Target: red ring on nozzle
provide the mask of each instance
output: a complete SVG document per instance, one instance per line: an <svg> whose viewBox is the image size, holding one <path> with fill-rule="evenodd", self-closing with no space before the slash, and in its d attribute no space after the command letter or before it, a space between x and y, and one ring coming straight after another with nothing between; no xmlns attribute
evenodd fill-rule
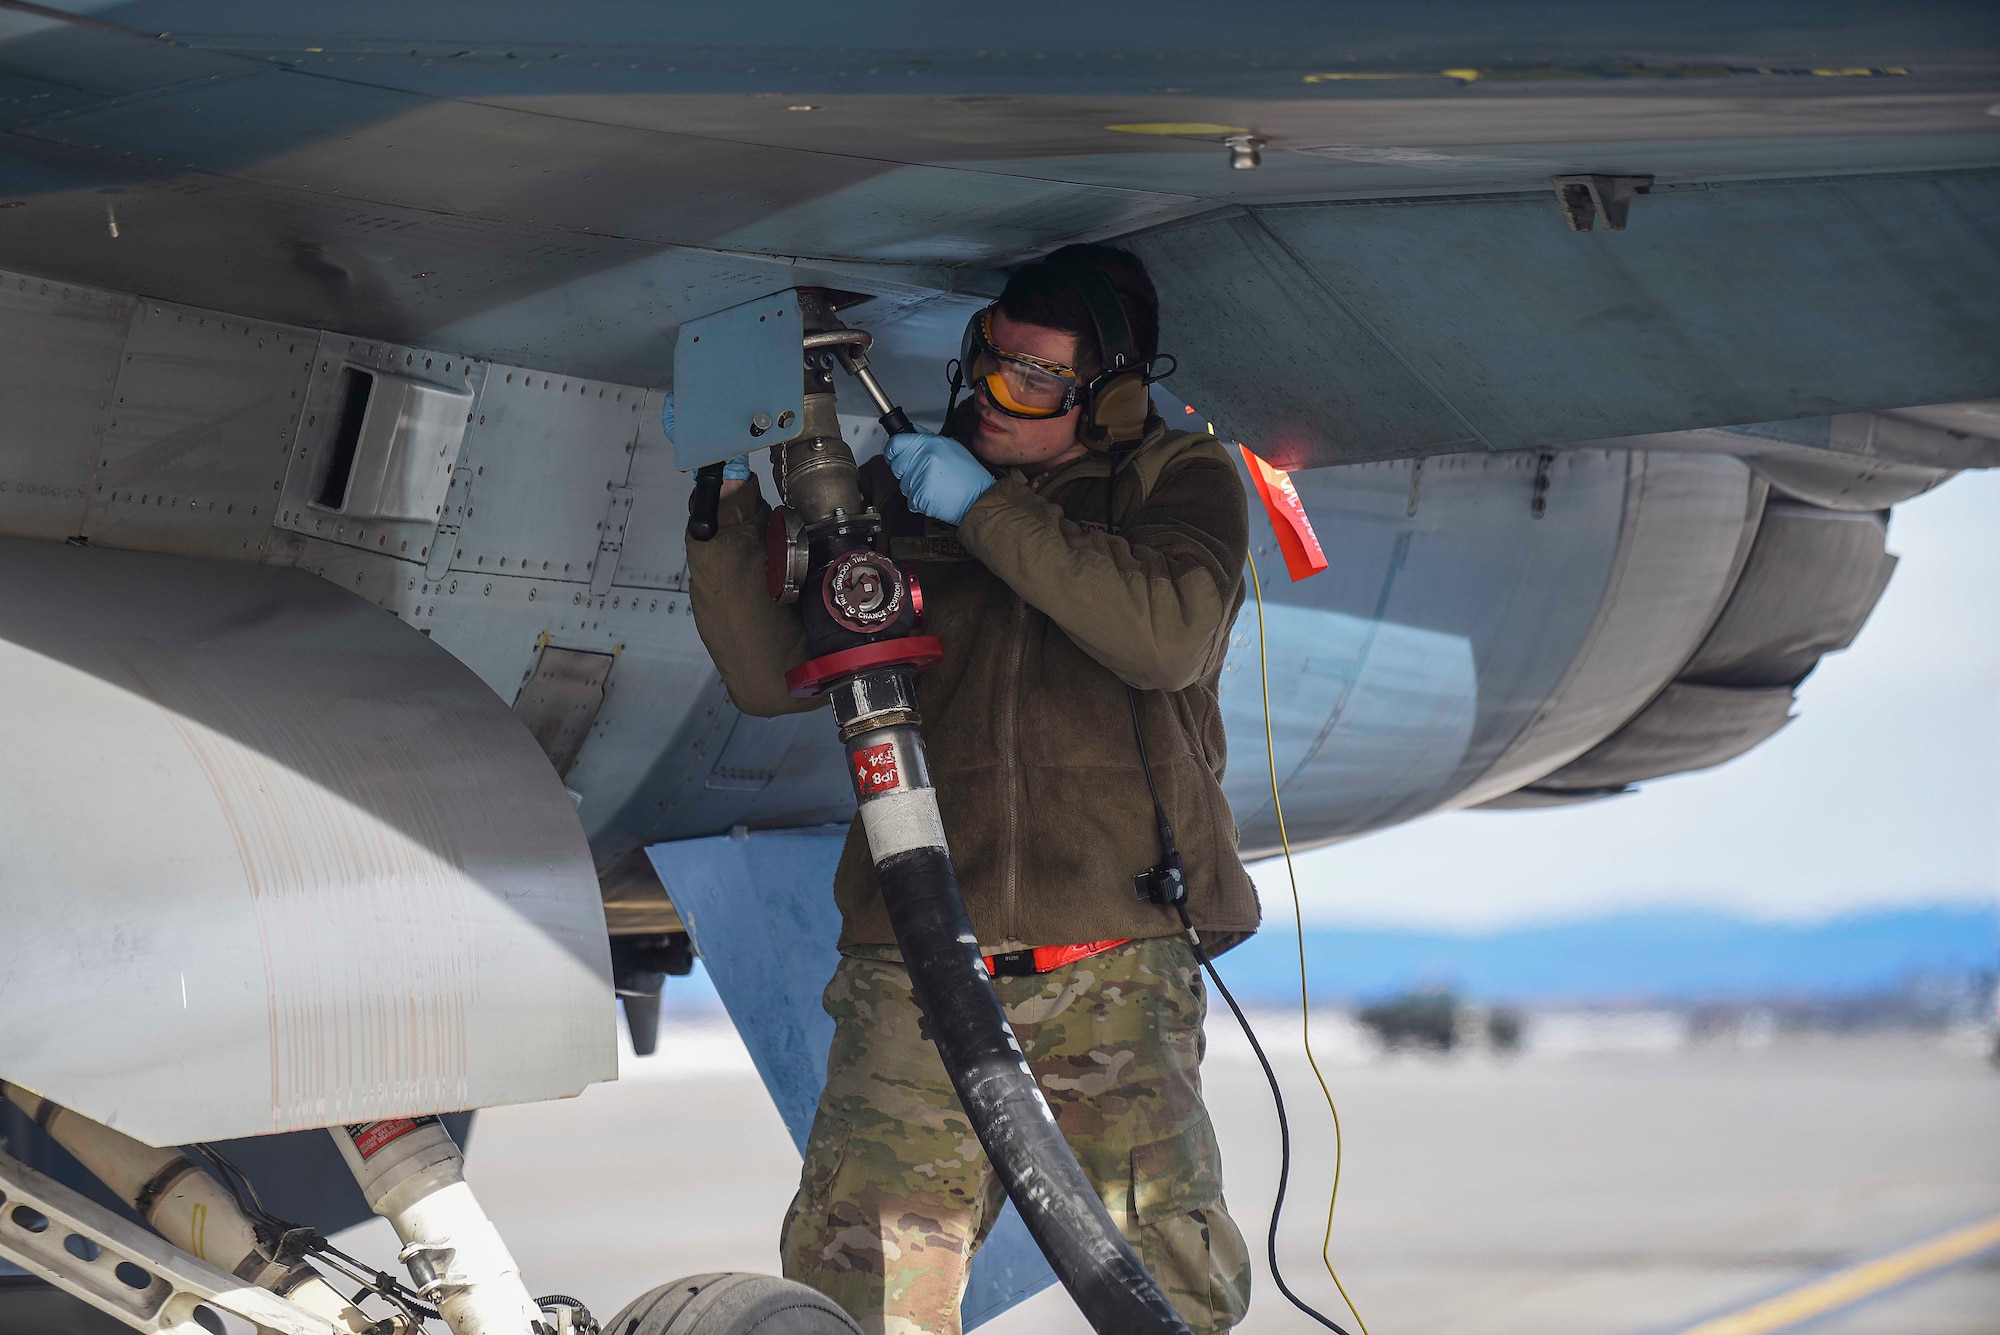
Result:
<svg viewBox="0 0 2000 1335"><path fill-rule="evenodd" d="M941 661L944 655L941 640L934 636L906 636L873 642L806 661L786 673L785 680L789 693L796 698L810 698L819 694L835 679L860 671L887 666L909 666L921 671Z"/></svg>

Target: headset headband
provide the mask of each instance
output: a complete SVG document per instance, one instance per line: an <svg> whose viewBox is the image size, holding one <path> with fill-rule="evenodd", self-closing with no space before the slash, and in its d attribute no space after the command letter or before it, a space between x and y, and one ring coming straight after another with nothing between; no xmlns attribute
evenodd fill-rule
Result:
<svg viewBox="0 0 2000 1335"><path fill-rule="evenodd" d="M1100 375L1123 370L1146 370L1133 341L1130 322L1115 287L1096 265L1058 253L1042 260L1063 278L1082 299L1091 316L1104 362Z"/></svg>

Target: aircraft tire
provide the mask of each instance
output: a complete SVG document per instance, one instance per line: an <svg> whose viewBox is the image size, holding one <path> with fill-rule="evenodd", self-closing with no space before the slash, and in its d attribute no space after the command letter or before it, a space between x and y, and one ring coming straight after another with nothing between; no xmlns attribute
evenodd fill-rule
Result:
<svg viewBox="0 0 2000 1335"><path fill-rule="evenodd" d="M692 1276L658 1287L640 1296L602 1325L603 1335L860 1335L860 1328L830 1299L810 1287L773 1276L753 1273L725 1272Z"/></svg>

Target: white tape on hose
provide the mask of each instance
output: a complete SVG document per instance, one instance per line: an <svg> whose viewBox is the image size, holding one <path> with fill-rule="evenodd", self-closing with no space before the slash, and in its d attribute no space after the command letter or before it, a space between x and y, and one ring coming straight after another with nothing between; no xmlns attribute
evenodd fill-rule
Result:
<svg viewBox="0 0 2000 1335"><path fill-rule="evenodd" d="M878 862L894 854L925 848L946 848L946 840L933 789L919 788L886 793L861 803L860 812L873 858Z"/></svg>

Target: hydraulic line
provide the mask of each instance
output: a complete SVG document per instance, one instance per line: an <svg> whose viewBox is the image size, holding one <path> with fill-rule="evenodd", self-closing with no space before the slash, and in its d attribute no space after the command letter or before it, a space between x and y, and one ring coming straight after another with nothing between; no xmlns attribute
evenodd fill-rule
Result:
<svg viewBox="0 0 2000 1335"><path fill-rule="evenodd" d="M862 382L890 435L912 430L908 417L885 396L866 364L867 335L843 328L818 290L798 290L805 323L803 420L799 434L772 447L772 463L783 506L772 518L770 583L773 596L797 604L812 657L786 676L794 696L827 695L845 746L862 822L897 942L934 1042L975 1133L1050 1265L1095 1331L1128 1335L1190 1331L1124 1238L1078 1163L1022 1054L986 969L953 868L924 754L915 689L916 672L942 656L938 640L918 634L920 594L912 577L874 547L881 520L863 503L856 464L835 417L832 369L837 363ZM713 502L703 496L690 507L689 538L703 541L715 531ZM801 542L809 549L801 579L793 558Z"/></svg>
<svg viewBox="0 0 2000 1335"><path fill-rule="evenodd" d="M463 1178L463 1156L436 1116L380 1120L330 1128L329 1133L356 1180L370 1209L390 1222L403 1246L399 1253L425 1301L433 1304L454 1335L532 1335L545 1320L541 1306L530 1296L511 1253Z"/></svg>
<svg viewBox="0 0 2000 1335"><path fill-rule="evenodd" d="M190 1254L274 1293L358 1335L375 1330L375 1323L338 1292L309 1265L288 1254L243 1211L228 1190L181 1150L154 1148L14 1085L0 1085L0 1091L165 1239Z"/></svg>

